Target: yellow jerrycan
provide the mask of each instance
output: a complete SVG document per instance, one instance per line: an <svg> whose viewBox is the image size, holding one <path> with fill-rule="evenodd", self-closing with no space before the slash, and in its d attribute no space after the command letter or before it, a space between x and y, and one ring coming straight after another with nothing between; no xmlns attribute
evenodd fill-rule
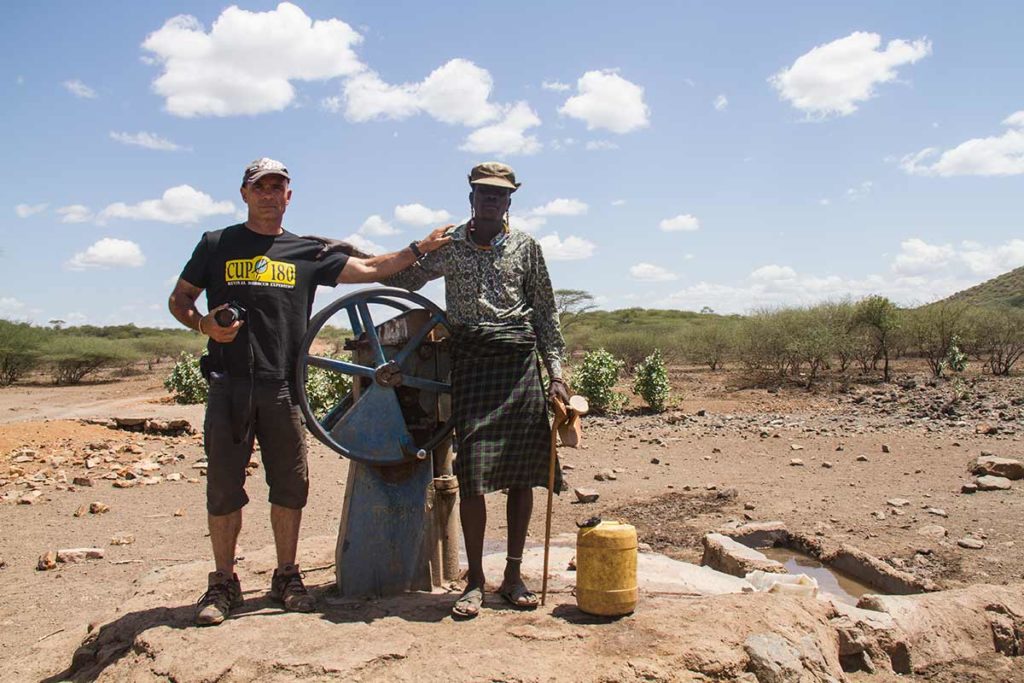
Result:
<svg viewBox="0 0 1024 683"><path fill-rule="evenodd" d="M638 543L636 530L632 525L615 521L590 520L597 524L580 527L577 538L576 561L577 571L576 596L579 609L590 614L604 616L620 616L634 612L638 597L637 578L637 561Z"/></svg>

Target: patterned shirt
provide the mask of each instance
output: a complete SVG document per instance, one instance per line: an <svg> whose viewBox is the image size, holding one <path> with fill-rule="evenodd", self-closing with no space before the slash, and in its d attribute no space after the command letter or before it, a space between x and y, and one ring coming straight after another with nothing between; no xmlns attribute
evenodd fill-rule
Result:
<svg viewBox="0 0 1024 683"><path fill-rule="evenodd" d="M528 234L508 227L493 240L491 246L479 246L470 237L467 223L451 231L452 242L429 254L405 270L381 281L386 285L417 290L433 279L445 277L447 318L451 324L526 323L531 325L537 337L538 350L551 378L562 377L560 359L565 347L559 327L559 320L550 279L539 243Z"/></svg>

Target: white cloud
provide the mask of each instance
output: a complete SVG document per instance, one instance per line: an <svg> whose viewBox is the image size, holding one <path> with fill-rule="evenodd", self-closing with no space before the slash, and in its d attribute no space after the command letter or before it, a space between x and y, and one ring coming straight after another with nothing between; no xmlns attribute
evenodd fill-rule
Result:
<svg viewBox="0 0 1024 683"><path fill-rule="evenodd" d="M824 206L828 206L831 204L831 200L827 198L822 198L818 200L819 205Z"/></svg>
<svg viewBox="0 0 1024 683"><path fill-rule="evenodd" d="M97 92L78 79L63 82L62 84L64 88L77 97L85 99L93 99L97 98Z"/></svg>
<svg viewBox="0 0 1024 683"><path fill-rule="evenodd" d="M138 244L130 241L111 238L102 238L82 252L77 253L66 263L67 267L73 270L83 270L91 268L104 269L120 267L140 267L145 264L146 260Z"/></svg>
<svg viewBox="0 0 1024 683"><path fill-rule="evenodd" d="M1024 109L1007 117L1002 123L1011 128L1000 136L970 139L951 149L940 153L936 148L928 148L916 153L904 156L899 165L907 174L945 177L965 175L990 176L1018 175L1024 173ZM938 158L933 162L929 161L938 154Z"/></svg>
<svg viewBox="0 0 1024 683"><path fill-rule="evenodd" d="M931 245L918 238L913 238L902 241L900 251L894 259L891 268L893 272L903 275L917 275L947 268L951 259L956 256L955 249L950 245Z"/></svg>
<svg viewBox="0 0 1024 683"><path fill-rule="evenodd" d="M80 223L87 222L93 219L92 211L87 206L76 204L58 208L57 213L62 216L61 222L66 223Z"/></svg>
<svg viewBox="0 0 1024 683"><path fill-rule="evenodd" d="M919 238L911 238L901 242L900 251L891 263L891 271L897 275L912 276L951 272L956 274L987 277L992 277L1024 265L1024 239L1013 239L1001 245L988 247L973 241L963 241L958 249L951 244L930 244Z"/></svg>
<svg viewBox="0 0 1024 683"><path fill-rule="evenodd" d="M511 214L509 218L510 227L521 230L525 232L534 232L547 223L546 217L536 216Z"/></svg>
<svg viewBox="0 0 1024 683"><path fill-rule="evenodd" d="M574 236L570 236L561 241L557 233L552 233L538 239L546 259L551 261L580 260L589 258L593 255L596 245L588 240Z"/></svg>
<svg viewBox="0 0 1024 683"><path fill-rule="evenodd" d="M585 149L589 151L605 151L618 149L619 145L613 142L605 140L597 140L593 141L588 141L585 146Z"/></svg>
<svg viewBox="0 0 1024 683"><path fill-rule="evenodd" d="M685 231L686 232L697 231L700 227L700 222L695 216L688 214L681 214L671 218L665 219L659 222L659 227L662 231L669 232Z"/></svg>
<svg viewBox="0 0 1024 683"><path fill-rule="evenodd" d="M431 72L422 82L394 85L384 82L377 73L370 71L355 76L347 80L344 87L345 118L356 123L380 118L401 120L423 112L441 122L475 127L496 119L501 113L501 108L489 100L494 81L488 71L465 59L453 59ZM330 98L324 104L329 110L340 111L341 100Z"/></svg>
<svg viewBox="0 0 1024 683"><path fill-rule="evenodd" d="M451 214L447 211L442 209L438 210L431 209L419 203L413 203L413 204L401 205L396 206L394 210L394 218L399 222L416 226L425 226L445 223L451 219Z"/></svg>
<svg viewBox="0 0 1024 683"><path fill-rule="evenodd" d="M639 263L630 267L630 275L637 280L652 282L659 282L672 281L678 279L677 275L662 267L647 263Z"/></svg>
<svg viewBox="0 0 1024 683"><path fill-rule="evenodd" d="M719 94L715 99L713 103L714 108L718 111L722 111L726 109L729 103L727 97L723 94Z"/></svg>
<svg viewBox="0 0 1024 683"><path fill-rule="evenodd" d="M1014 239L1000 245L988 246L966 240L956 247L950 244L929 244L916 237L902 241L899 251L890 263L888 273L848 279L833 275L818 276L801 274L791 267L771 264L754 270L745 280L735 284L701 282L674 293L664 299L649 303L653 307L670 307L698 310L705 304L722 313L743 313L761 307L807 305L845 297L860 298L873 294L882 294L903 305L917 305L942 298L995 276L1024 265L1024 239Z"/></svg>
<svg viewBox="0 0 1024 683"><path fill-rule="evenodd" d="M616 199L611 202L612 207L613 206L622 206L626 204L626 200L624 199Z"/></svg>
<svg viewBox="0 0 1024 683"><path fill-rule="evenodd" d="M605 129L621 134L630 132L648 126L650 111L644 100L644 89L620 76L612 70L587 71L577 82L578 94L569 98L559 110L561 114L584 121L587 125L588 130Z"/></svg>
<svg viewBox="0 0 1024 683"><path fill-rule="evenodd" d="M932 49L931 42L924 38L909 42L898 39L891 41L881 50L881 37L876 33L855 32L848 36L817 47L796 59L792 66L781 70L769 78L769 82L778 90L780 97L811 117L820 118L849 115L855 112L858 104L875 96L876 85L897 80L897 67L916 62L930 54Z"/></svg>
<svg viewBox="0 0 1024 683"><path fill-rule="evenodd" d="M790 266L782 266L772 264L760 267L752 272L749 277L753 280L764 282L771 282L792 280L796 278L796 272Z"/></svg>
<svg viewBox="0 0 1024 683"><path fill-rule="evenodd" d="M858 185L847 189L846 194L847 199L851 201L856 201L864 198L873 190L873 181L865 181Z"/></svg>
<svg viewBox="0 0 1024 683"><path fill-rule="evenodd" d="M188 185L180 185L166 190L160 199L150 199L131 205L121 202L111 204L102 210L97 217L98 223L111 219L129 219L155 221L176 224L186 224L197 223L206 218L219 215L232 214L237 210L231 201L214 201L212 197Z"/></svg>
<svg viewBox="0 0 1024 683"><path fill-rule="evenodd" d="M179 151L186 148L156 134L141 131L137 133L117 132L111 130L110 135L111 139L127 145L139 146L148 149L162 151Z"/></svg>
<svg viewBox="0 0 1024 683"><path fill-rule="evenodd" d="M510 108L505 114L503 119L495 124L476 129L469 134L460 149L466 151L482 154L515 155L530 155L539 151L542 146L535 136L526 135L526 130L540 125L541 120L525 101L521 101Z"/></svg>
<svg viewBox="0 0 1024 683"><path fill-rule="evenodd" d="M26 315L26 304L13 297L0 297L0 319L10 320L13 319L23 319Z"/></svg>
<svg viewBox="0 0 1024 683"><path fill-rule="evenodd" d="M20 218L27 218L31 216L45 211L49 204L43 203L32 205L22 203L17 205L15 208L16 215Z"/></svg>
<svg viewBox="0 0 1024 683"><path fill-rule="evenodd" d="M375 237L395 235L401 232L395 228L380 216L375 214L368 217L357 232L362 235Z"/></svg>
<svg viewBox="0 0 1024 683"><path fill-rule="evenodd" d="M142 45L164 69L153 83L154 90L165 99L165 108L170 113L181 117L249 115L282 110L295 100L295 89L291 81L318 81L356 74L364 69L352 48L363 40L357 31L339 19L313 20L294 4L282 2L273 11L252 12L232 6L222 12L209 31L193 16L181 15L171 18L158 30L148 36Z"/></svg>
<svg viewBox="0 0 1024 683"><path fill-rule="evenodd" d="M384 118L400 120L413 116L422 110L417 100L415 85L394 86L386 83L374 71L357 75L347 80L344 86L344 98L330 97L324 100L324 105L327 110L335 113L343 111L347 119L354 122L364 122L379 118Z"/></svg>
<svg viewBox="0 0 1024 683"><path fill-rule="evenodd" d="M570 90L572 86L568 84L557 81L550 81L544 80L541 85L542 89L557 92L561 92Z"/></svg>
<svg viewBox="0 0 1024 683"><path fill-rule="evenodd" d="M963 243L960 258L972 272L981 276L992 277L1024 265L1024 239L1013 239L1004 244L989 248L976 244L967 242Z"/></svg>
<svg viewBox="0 0 1024 683"><path fill-rule="evenodd" d="M590 207L584 202L574 198L557 198L545 204L526 211L522 214L513 214L510 218L510 226L528 232L534 232L547 223L547 218L554 216L576 216L585 214Z"/></svg>
<svg viewBox="0 0 1024 683"><path fill-rule="evenodd" d="M588 205L580 200L572 198L557 198L543 205L530 210L529 214L533 216L576 216L585 214L588 210Z"/></svg>

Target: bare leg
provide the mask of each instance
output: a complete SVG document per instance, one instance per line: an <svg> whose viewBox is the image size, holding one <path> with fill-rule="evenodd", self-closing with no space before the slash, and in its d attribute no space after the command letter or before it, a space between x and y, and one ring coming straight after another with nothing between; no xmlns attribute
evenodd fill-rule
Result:
<svg viewBox="0 0 1024 683"><path fill-rule="evenodd" d="M283 569L286 565L295 564L299 534L302 516L302 509L294 509L272 504L271 509L271 522L275 543L278 565L278 569Z"/></svg>
<svg viewBox="0 0 1024 683"><path fill-rule="evenodd" d="M460 497L460 519L465 542L469 569L467 588L484 587L485 579L482 563L482 556L487 514L485 500L483 494L465 497Z"/></svg>
<svg viewBox="0 0 1024 683"><path fill-rule="evenodd" d="M208 515L208 525L217 571L222 572L230 578L234 572L234 562L237 540L241 529L242 519L242 509L224 515Z"/></svg>
<svg viewBox="0 0 1024 683"><path fill-rule="evenodd" d="M506 515L508 531L507 546L507 555L511 558L522 558L533 506L533 493L531 488L518 488L508 490L506 509ZM506 562L503 584L509 586L515 585L521 582L521 561Z"/></svg>

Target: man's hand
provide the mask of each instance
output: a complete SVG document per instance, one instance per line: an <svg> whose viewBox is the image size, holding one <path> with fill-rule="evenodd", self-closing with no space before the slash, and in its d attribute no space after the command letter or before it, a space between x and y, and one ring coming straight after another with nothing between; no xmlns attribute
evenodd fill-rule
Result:
<svg viewBox="0 0 1024 683"><path fill-rule="evenodd" d="M327 254L339 252L351 256L362 258L367 258L373 255L345 241L314 235L306 235L301 238L317 242L321 245L321 250L315 255L315 260L322 260Z"/></svg>
<svg viewBox="0 0 1024 683"><path fill-rule="evenodd" d="M449 224L435 229L429 233L427 237L417 243L418 248L425 254L435 251L449 243L452 238L447 234L450 229L454 227L454 224Z"/></svg>
<svg viewBox="0 0 1024 683"><path fill-rule="evenodd" d="M237 335L240 328L244 321L237 320L227 327L222 327L216 322L215 313L220 310L227 308L229 304L222 304L211 311L200 319L199 328L200 332L208 336L216 342L226 344L232 342Z"/></svg>
<svg viewBox="0 0 1024 683"><path fill-rule="evenodd" d="M563 404L568 405L570 401L570 395L568 386L562 378L553 378L550 383L549 392L549 398L558 398Z"/></svg>

